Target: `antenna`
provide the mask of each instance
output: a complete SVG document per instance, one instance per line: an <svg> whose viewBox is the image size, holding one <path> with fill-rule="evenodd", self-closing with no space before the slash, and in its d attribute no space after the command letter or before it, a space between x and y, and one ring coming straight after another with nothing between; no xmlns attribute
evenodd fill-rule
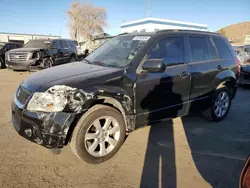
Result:
<svg viewBox="0 0 250 188"><path fill-rule="evenodd" d="M146 17L150 17L151 15L151 0L147 0L147 10Z"/></svg>

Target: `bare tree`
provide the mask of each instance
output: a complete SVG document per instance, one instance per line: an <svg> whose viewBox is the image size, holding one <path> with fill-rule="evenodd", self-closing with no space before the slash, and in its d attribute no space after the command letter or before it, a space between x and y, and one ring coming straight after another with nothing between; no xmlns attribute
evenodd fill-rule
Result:
<svg viewBox="0 0 250 188"><path fill-rule="evenodd" d="M71 37L75 39L79 39L80 36L82 36L88 41L92 40L93 36L96 34L102 33L105 26L106 28L107 24L107 14L105 8L99 7L94 7L92 4L88 3L72 3L69 12L68 10L68 14L70 17L70 29Z"/></svg>

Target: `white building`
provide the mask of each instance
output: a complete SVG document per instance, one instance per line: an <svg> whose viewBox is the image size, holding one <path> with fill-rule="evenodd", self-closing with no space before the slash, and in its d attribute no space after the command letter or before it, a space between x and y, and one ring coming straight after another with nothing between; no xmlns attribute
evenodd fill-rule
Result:
<svg viewBox="0 0 250 188"><path fill-rule="evenodd" d="M60 36L44 35L28 34L12 33L6 33L0 32L0 42L15 42L23 44L27 43L29 40L36 39L44 39L42 38L49 39L54 39L61 38Z"/></svg>
<svg viewBox="0 0 250 188"><path fill-rule="evenodd" d="M164 29L180 29L195 30L208 31L208 26L204 24L199 24L187 22L177 21L169 20L165 19L153 18L147 18L143 19L134 21L128 22L121 24L121 33L142 32L151 32Z"/></svg>

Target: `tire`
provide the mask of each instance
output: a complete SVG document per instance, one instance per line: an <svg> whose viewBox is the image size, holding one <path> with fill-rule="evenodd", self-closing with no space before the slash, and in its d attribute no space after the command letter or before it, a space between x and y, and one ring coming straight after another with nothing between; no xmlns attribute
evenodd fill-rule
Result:
<svg viewBox="0 0 250 188"><path fill-rule="evenodd" d="M42 60L44 61L42 63L43 69L51 68L53 66L53 62L50 58L46 58Z"/></svg>
<svg viewBox="0 0 250 188"><path fill-rule="evenodd" d="M5 61L0 57L0 68L2 69L6 67L5 65Z"/></svg>
<svg viewBox="0 0 250 188"><path fill-rule="evenodd" d="M101 163L109 159L115 155L120 148L123 143L125 139L126 129L123 117L119 111L114 108L108 106L102 105L95 105L84 114L80 119L77 124L75 128L71 139L70 146L74 154L80 159L88 163L95 164ZM105 122L103 120L99 121L98 119L101 119L105 117L109 117L114 119L110 125L106 132L109 136L105 135L104 129L105 125L101 126L102 129L98 129L102 131L99 131L93 124L98 121L101 125ZM113 136L108 133L110 131L119 129L119 137L115 137L118 135L118 131ZM88 139L86 135L89 134L95 135L93 139ZM105 148L105 152L101 153L101 148ZM114 137L111 139L110 138L110 136ZM117 142L112 142L115 140ZM95 144L98 143L98 145Z"/></svg>
<svg viewBox="0 0 250 188"><path fill-rule="evenodd" d="M211 101L208 108L204 111L203 112L203 116L209 120L211 121L218 122L224 119L227 115L230 109L231 105L232 96L231 92L229 88L225 86L222 86L215 91L211 99ZM224 100L220 100L220 102L218 102L219 98L221 98L223 94L225 94L224 97L229 97L227 101L226 98L224 98ZM217 108L217 106L222 106L218 109L222 108L221 113L220 115L220 110L216 110ZM228 102L226 104L225 100L226 101ZM223 106L225 107L222 107Z"/></svg>
<svg viewBox="0 0 250 188"><path fill-rule="evenodd" d="M72 62L76 62L76 58L73 54L70 58L70 64Z"/></svg>

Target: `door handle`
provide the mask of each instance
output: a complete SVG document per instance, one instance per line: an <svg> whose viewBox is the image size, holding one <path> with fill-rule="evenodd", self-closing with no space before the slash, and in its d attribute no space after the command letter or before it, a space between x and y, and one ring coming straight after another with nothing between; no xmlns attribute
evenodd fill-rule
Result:
<svg viewBox="0 0 250 188"><path fill-rule="evenodd" d="M224 68L220 65L218 65L217 69L220 70L222 70Z"/></svg>
<svg viewBox="0 0 250 188"><path fill-rule="evenodd" d="M185 71L181 73L180 77L183 78L184 78L190 75L190 74Z"/></svg>

